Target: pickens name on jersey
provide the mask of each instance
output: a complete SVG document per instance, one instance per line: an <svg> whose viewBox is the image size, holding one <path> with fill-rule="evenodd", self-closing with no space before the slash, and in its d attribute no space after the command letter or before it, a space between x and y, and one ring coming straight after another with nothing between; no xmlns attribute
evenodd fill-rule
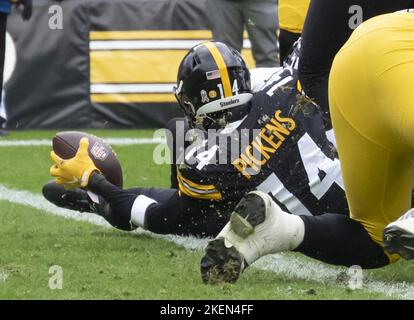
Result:
<svg viewBox="0 0 414 320"><path fill-rule="evenodd" d="M245 151L241 154L239 158L232 162L236 169L244 175L247 179L251 179L252 174L260 174L261 166L265 165L271 157L282 145L286 139L296 127L295 119L281 117L282 110L277 110L271 119L254 139L251 144L246 147ZM257 159L252 151L253 149L257 150L261 157L261 159Z"/></svg>

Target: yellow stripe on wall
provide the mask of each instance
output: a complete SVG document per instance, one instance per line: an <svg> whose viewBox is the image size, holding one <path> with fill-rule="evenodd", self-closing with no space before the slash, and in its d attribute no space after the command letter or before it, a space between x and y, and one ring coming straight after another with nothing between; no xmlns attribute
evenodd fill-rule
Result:
<svg viewBox="0 0 414 320"><path fill-rule="evenodd" d="M176 40L180 39L183 40L193 40L197 39L204 40L208 40L212 38L212 34L210 30L135 30L131 31L94 31L90 32L90 40L155 40L159 39Z"/></svg>
<svg viewBox="0 0 414 320"><path fill-rule="evenodd" d="M123 51L95 51L90 53L91 79L91 83L175 83L177 79L177 72L179 64L188 50L141 50Z"/></svg>
<svg viewBox="0 0 414 320"><path fill-rule="evenodd" d="M175 83L177 79L177 70L182 59L188 51L184 50L118 50L116 51L94 51L90 53L90 78L92 83ZM255 63L250 49L243 50L243 55L249 67L254 67Z"/></svg>
<svg viewBox="0 0 414 320"><path fill-rule="evenodd" d="M184 49L158 50L98 50L90 52L90 80L92 84L106 83L121 84L125 84L138 83L142 84L149 83L175 83L176 81L178 67L183 57L189 51ZM168 40L210 40L212 35L210 30L133 30L129 31L94 31L90 32L90 41L107 40L159 40L163 39ZM152 93L124 93L106 94L100 93L98 94L91 94L91 101L98 103L171 103L175 102L175 98L173 94L165 93L156 94ZM246 48L242 53L249 68L253 68L255 65L251 50ZM231 95L230 80L222 85L226 96Z"/></svg>
<svg viewBox="0 0 414 320"><path fill-rule="evenodd" d="M165 93L165 94L146 93L132 94L118 93L116 94L91 94L90 99L91 97L91 102L96 103L175 103L176 101L174 94Z"/></svg>

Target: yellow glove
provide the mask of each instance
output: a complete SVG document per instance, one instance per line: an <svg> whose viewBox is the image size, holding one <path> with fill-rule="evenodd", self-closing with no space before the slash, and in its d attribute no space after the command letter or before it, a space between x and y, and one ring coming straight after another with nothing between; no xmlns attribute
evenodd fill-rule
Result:
<svg viewBox="0 0 414 320"><path fill-rule="evenodd" d="M51 176L55 177L56 184L62 184L65 188L69 189L81 187L87 187L90 177L94 171L100 172L95 165L89 156L88 152L89 142L86 137L80 140L80 145L75 157L67 160L62 159L51 150L51 157L55 164L51 167L50 172Z"/></svg>

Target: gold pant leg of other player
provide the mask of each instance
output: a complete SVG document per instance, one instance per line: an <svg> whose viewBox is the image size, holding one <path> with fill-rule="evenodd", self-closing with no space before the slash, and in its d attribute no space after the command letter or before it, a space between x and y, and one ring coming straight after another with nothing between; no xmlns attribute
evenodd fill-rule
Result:
<svg viewBox="0 0 414 320"><path fill-rule="evenodd" d="M379 16L367 21L357 29L336 57L331 71L329 87L330 106L343 172L343 176L352 218L362 223L374 241L382 245L382 234L385 227L405 213L411 207L411 195L414 184L414 13L395 13ZM397 260L397 256L390 256L391 261Z"/></svg>

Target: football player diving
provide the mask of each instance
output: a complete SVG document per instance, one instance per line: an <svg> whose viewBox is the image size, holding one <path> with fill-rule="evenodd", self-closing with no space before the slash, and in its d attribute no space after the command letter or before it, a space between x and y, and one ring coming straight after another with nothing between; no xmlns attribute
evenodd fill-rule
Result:
<svg viewBox="0 0 414 320"><path fill-rule="evenodd" d="M297 220L299 215L310 217L331 211L346 218L348 210L342 183L339 161L336 156L336 150L326 138L318 106L305 98L297 100L297 60L293 54L290 64L274 73L253 93L251 88L250 73L240 53L220 42L206 42L192 48L184 58L179 68L175 95L191 127L199 132L198 138L185 149L184 163L177 165L178 189L137 188L124 190L108 182L95 166L87 153L88 140L82 140L76 157L64 161L52 152L52 158L55 164L51 169L51 175L57 179L43 187L44 196L56 205L74 210L94 212L102 216L114 227L128 231L140 227L156 233L203 236L216 236L229 220L230 214L238 202L250 191L257 190L270 194L272 198L286 212L292 213L287 219ZM93 202L86 190L99 195L99 203ZM311 254L311 247L304 247L303 253Z"/></svg>
<svg viewBox="0 0 414 320"><path fill-rule="evenodd" d="M410 84L414 81L414 13L400 12L376 16L360 25L335 57L329 77L329 102L350 211L350 217L328 214L304 217L294 220L265 193L252 192L241 201L232 214L230 221L215 239L209 243L201 263L201 270L204 281L236 281L244 268L266 254L292 250L301 251L311 246L328 260L347 265L359 265L364 268L384 266L401 258L414 259L414 212L411 208L411 195L414 185L413 153L414 149L414 108ZM332 48L320 34L320 30L328 30L338 38L349 32L346 18L350 1L316 1L325 6L325 10L317 11L323 16L330 7L332 15L319 21L316 16L308 16L307 20L319 25L317 37L314 28L312 38L321 40L329 49L328 57L334 52L338 42ZM369 3L370 13L401 9L395 6L400 1L378 1ZM362 251L368 264L360 259ZM320 28L321 23L332 29ZM318 93L323 97L323 90Z"/></svg>

